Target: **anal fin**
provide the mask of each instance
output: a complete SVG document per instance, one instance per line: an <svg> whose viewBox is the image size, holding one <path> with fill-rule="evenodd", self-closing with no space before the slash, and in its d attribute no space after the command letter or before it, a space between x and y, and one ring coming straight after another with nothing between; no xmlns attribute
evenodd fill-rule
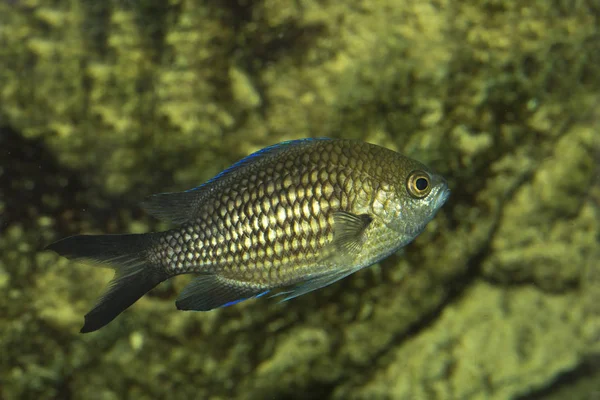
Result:
<svg viewBox="0 0 600 400"><path fill-rule="evenodd" d="M286 301L300 296L313 291L330 285L350 275L358 270L360 268L352 268L348 269L334 271L309 279L297 285L290 290L278 293L272 297L285 295L285 297L280 301Z"/></svg>
<svg viewBox="0 0 600 400"><path fill-rule="evenodd" d="M216 308L229 306L250 298L259 297L267 293L269 289L259 285L229 279L216 275L201 275L186 286L176 301L176 306L180 310L208 311Z"/></svg>

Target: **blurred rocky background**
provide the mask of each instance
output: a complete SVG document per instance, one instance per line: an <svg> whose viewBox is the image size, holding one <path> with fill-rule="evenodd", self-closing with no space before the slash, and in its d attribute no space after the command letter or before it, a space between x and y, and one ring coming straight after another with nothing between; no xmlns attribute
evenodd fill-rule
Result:
<svg viewBox="0 0 600 400"><path fill-rule="evenodd" d="M600 0L422 0L167 0L0 0L0 399L348 399L433 400L454 399L600 399ZM185 276L160 286L100 332L84 335L77 333L87 313L113 272L66 261L41 249L53 240L75 233L143 232L168 228L143 213L138 204L148 194L193 188L252 151L285 139L324 136L361 139L401 151L426 163L448 178L454 194L425 232L403 252L330 287L282 304L265 298L207 313L176 312L173 299L186 282Z"/></svg>

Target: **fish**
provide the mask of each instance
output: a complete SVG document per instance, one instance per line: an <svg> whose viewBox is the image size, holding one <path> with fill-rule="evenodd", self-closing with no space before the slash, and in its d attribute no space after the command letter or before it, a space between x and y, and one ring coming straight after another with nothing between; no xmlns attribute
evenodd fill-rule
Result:
<svg viewBox="0 0 600 400"><path fill-rule="evenodd" d="M158 284L177 275L192 274L197 275L180 293L175 303L178 310L208 311L274 292L285 301L327 286L383 259L409 243L421 233L451 194L446 180L419 162L384 147L356 140L321 138L309 138L288 141L267 147L244 158L198 187L186 191L155 194L143 201L142 205L149 214L172 223L174 227L166 231L137 234L81 235L70 236L48 245L47 249L72 260L87 260L115 270L115 275L97 304L85 316L81 333L93 332L105 326Z"/></svg>

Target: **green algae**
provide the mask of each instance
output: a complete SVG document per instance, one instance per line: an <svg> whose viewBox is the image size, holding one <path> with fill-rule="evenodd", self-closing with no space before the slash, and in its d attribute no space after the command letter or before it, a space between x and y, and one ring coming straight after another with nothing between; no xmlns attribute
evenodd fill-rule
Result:
<svg viewBox="0 0 600 400"><path fill-rule="evenodd" d="M581 334L582 326L600 321L585 312L580 296L586 293L572 293L550 296L533 287L504 288L476 281L460 301L447 307L427 330L396 347L375 366L368 380L357 387L344 388L336 392L334 398L355 399L388 398L499 399L516 398L526 387L531 391L544 386L559 373L573 369L583 361L583 354L598 351L599 345L595 337ZM556 328L557 321L562 321L563 329Z"/></svg>
<svg viewBox="0 0 600 400"><path fill-rule="evenodd" d="M59 188L32 203L0 200L9 222L0 232L0 318L0 398L74 399L161 398L354 398L419 399L512 398L550 389L560 374L575 370L600 352L598 221L600 42L598 38L598 5L592 2L431 1L340 2L269 0L258 2L231 1L206 4L182 0L115 2L43 1L0 1L0 124L18 132L20 140L38 143L59 167L49 181ZM414 155L448 177L454 196L424 233L404 252L329 288L281 305L263 298L211 313L177 313L172 303L186 278L161 286L96 335L78 335L83 314L89 309L112 272L64 261L38 250L53 239L75 232L140 232L165 227L140 214L135 204L149 193L193 187L244 155L277 141L308 136L333 136L363 139ZM47 158L21 175L0 187L16 197L48 178ZM27 209L23 221L9 217L19 208Z"/></svg>
<svg viewBox="0 0 600 400"><path fill-rule="evenodd" d="M597 207L587 201L586 194L593 182L597 166L594 152L598 152L597 133L593 128L576 126L563 134L557 142L554 153L536 167L531 180L526 184L522 185L504 207L503 217L492 243L493 254L484 264L483 273L501 281L523 281L532 282L548 290L561 290L570 285L578 285L581 281L583 267L598 244L598 237L592 233L600 231Z"/></svg>

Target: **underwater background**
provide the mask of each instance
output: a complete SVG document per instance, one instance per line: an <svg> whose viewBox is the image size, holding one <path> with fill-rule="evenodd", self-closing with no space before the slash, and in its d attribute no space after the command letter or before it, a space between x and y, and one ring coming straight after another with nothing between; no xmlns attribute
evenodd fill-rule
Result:
<svg viewBox="0 0 600 400"><path fill-rule="evenodd" d="M600 0L559 0L376 0L122 0L0 0L0 399L350 399L575 399L600 400ZM145 232L169 228L143 212L138 203L149 194L193 188L251 152L283 140L322 136L358 139L388 147L424 162L448 179L453 195L423 233L400 253L331 286L282 304L264 298L205 313L177 312L173 303L188 277L165 282L102 330L88 335L78 334L85 315L113 274L41 250L52 241L71 234Z"/></svg>

